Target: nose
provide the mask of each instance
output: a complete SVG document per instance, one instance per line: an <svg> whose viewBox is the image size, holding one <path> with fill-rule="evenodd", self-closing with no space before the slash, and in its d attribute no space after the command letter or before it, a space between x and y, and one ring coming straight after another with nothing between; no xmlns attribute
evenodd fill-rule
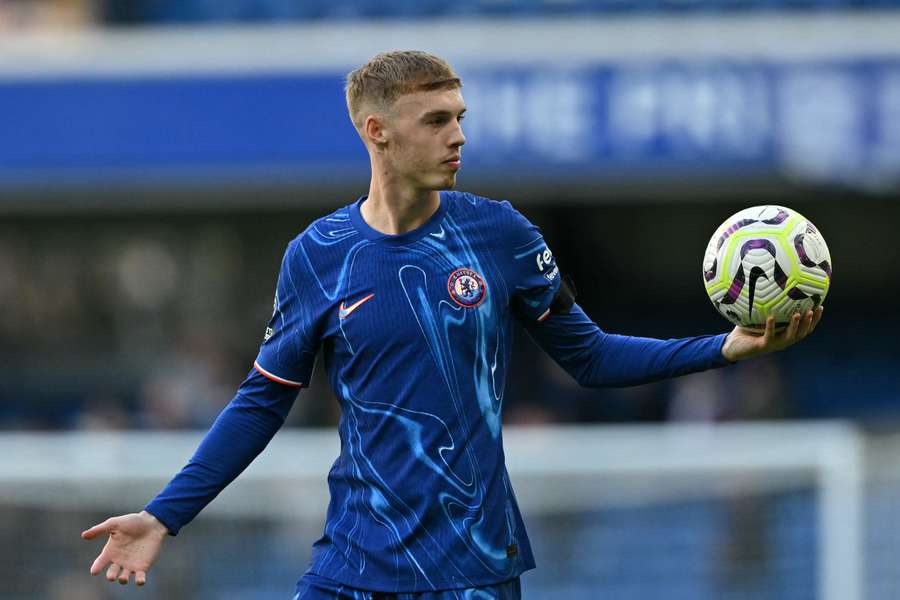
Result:
<svg viewBox="0 0 900 600"><path fill-rule="evenodd" d="M456 148L460 147L466 143L466 138L462 130L461 124L458 120L451 136L449 144L452 147Z"/></svg>

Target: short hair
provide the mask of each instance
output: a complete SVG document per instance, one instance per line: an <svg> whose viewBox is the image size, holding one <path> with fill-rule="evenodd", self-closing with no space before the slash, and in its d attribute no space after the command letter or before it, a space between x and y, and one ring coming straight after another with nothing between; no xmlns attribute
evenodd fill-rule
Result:
<svg viewBox="0 0 900 600"><path fill-rule="evenodd" d="M377 54L365 64L349 73L346 78L345 94L350 117L357 129L361 130L366 109L387 110L402 95L415 92L458 88L462 85L459 77L450 65L443 59L422 51L394 51Z"/></svg>

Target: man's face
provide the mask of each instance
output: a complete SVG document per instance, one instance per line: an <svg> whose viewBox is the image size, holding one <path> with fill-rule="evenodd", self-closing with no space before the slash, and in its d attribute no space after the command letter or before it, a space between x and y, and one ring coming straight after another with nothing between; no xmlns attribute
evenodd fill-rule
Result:
<svg viewBox="0 0 900 600"><path fill-rule="evenodd" d="M452 188L456 181L456 174L460 167L461 146L466 142L460 124L466 107L459 89L409 93L402 96L394 103L384 128L390 135L385 155L393 175L407 181L418 189L438 190Z"/></svg>

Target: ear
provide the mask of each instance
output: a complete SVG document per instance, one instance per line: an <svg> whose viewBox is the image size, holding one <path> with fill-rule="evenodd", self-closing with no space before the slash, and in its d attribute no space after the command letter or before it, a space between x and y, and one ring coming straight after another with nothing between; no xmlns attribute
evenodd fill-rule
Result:
<svg viewBox="0 0 900 600"><path fill-rule="evenodd" d="M389 136L382 118L374 114L367 116L363 124L363 137L376 148L381 149L387 144Z"/></svg>

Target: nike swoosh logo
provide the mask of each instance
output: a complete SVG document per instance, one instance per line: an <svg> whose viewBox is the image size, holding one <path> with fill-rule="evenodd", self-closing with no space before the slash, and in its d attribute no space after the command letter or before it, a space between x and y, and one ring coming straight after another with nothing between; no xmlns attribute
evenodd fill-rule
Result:
<svg viewBox="0 0 900 600"><path fill-rule="evenodd" d="M339 318L344 319L348 316L361 305L367 301L374 297L374 293L370 293L369 295L346 307L345 306L343 301L342 301L339 312Z"/></svg>
<svg viewBox="0 0 900 600"><path fill-rule="evenodd" d="M440 232L433 232L429 235L431 235L440 239L443 239L445 236L445 232L442 226L440 228Z"/></svg>
<svg viewBox="0 0 900 600"><path fill-rule="evenodd" d="M749 313L748 318L752 319L753 302L754 300L757 282L759 278L769 279L762 268L758 266L754 266L750 271L749 280L749 307L748 311Z"/></svg>

